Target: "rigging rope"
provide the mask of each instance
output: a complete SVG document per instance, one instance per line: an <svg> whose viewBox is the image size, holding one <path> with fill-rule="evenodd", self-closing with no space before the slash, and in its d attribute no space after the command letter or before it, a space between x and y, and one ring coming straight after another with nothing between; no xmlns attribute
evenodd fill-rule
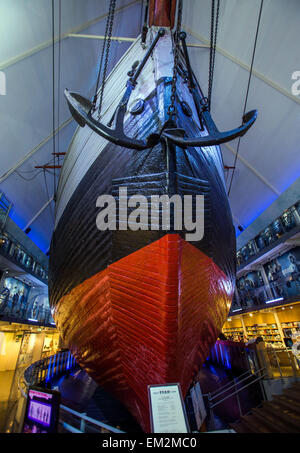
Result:
<svg viewBox="0 0 300 453"><path fill-rule="evenodd" d="M60 95L61 95L60 91L61 71L61 20L62 16L61 11L61 0L59 0L59 29L58 34L59 38L58 47L58 78L57 91L58 95L57 118L57 155L54 154L54 166L59 166L60 162L59 161L60 155L59 157L60 145ZM54 189L54 200L56 203L57 191L57 184L55 184ZM54 167L54 173L56 173L56 169Z"/></svg>
<svg viewBox="0 0 300 453"><path fill-rule="evenodd" d="M55 0L52 0L52 122L53 144L54 166L59 165L59 157L56 151L56 139L57 141L57 148L59 152L59 139L60 103L60 75L61 53L61 0L59 0L59 19L58 42L58 74L57 97L58 100L57 105L57 134L55 134L56 127L55 126L55 116L56 111L55 92ZM56 170L54 167L53 178L53 199L56 203L57 187L57 179Z"/></svg>
<svg viewBox="0 0 300 453"><path fill-rule="evenodd" d="M54 0L52 0L52 112L53 144L53 153L56 153L56 147L55 126L55 9ZM55 170L53 175L54 179L53 184L54 197L55 197L56 175Z"/></svg>
<svg viewBox="0 0 300 453"><path fill-rule="evenodd" d="M247 88L244 106L243 115L245 115L246 111L249 93L250 86L252 77L254 61L256 52L257 43L260 25L263 7L264 0L261 0L260 10L259 13L257 25L255 38L253 51L252 56L251 65L249 75ZM233 166L233 171L231 177L231 179L228 191L228 198L229 196L231 191L233 179L236 167L236 164L239 152L241 140L241 137L239 137L238 142L235 158Z"/></svg>

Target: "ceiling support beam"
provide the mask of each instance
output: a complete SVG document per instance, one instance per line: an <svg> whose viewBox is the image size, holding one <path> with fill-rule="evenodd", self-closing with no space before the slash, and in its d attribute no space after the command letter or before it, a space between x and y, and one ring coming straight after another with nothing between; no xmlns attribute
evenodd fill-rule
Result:
<svg viewBox="0 0 300 453"><path fill-rule="evenodd" d="M225 145L228 150L235 156L237 155L237 159L241 161L249 170L273 192L278 196L281 194L261 173L257 170L245 159L239 154L238 153L238 156L236 151L232 146L227 143Z"/></svg>
<svg viewBox="0 0 300 453"><path fill-rule="evenodd" d="M34 216L27 224L23 229L23 231L26 231L32 224L44 211L51 203L54 199L54 197L51 197L42 207Z"/></svg>
<svg viewBox="0 0 300 453"><path fill-rule="evenodd" d="M0 71L15 64L53 45L52 39L40 44L30 49L25 52L8 59L4 61L0 62ZM57 37L54 41L56 43L65 39L69 38L69 35L72 34L78 33L101 21L106 18L109 14L104 14L100 16L83 24L79 27L61 35L61 38ZM139 0L134 0L127 5L121 7L116 10L116 14L140 2Z"/></svg>
<svg viewBox="0 0 300 453"><path fill-rule="evenodd" d="M106 36L100 35L83 34L75 33L69 33L68 37L73 38L82 38L89 39L104 40ZM125 42L135 42L137 38L119 37L111 37L111 39L120 43ZM200 48L204 48L209 49L207 48L211 47L205 44L201 44L187 43L187 47Z"/></svg>
<svg viewBox="0 0 300 453"><path fill-rule="evenodd" d="M298 104L300 104L300 98L294 95L293 95L291 91L287 90L258 71L253 68L252 74L261 80L286 97ZM232 55L228 52L220 47L217 46L215 50L233 62L249 72L250 72L250 66ZM209 41L203 36L196 32L195 32L187 27L185 27L186 32L200 41L206 44L209 44Z"/></svg>
<svg viewBox="0 0 300 453"><path fill-rule="evenodd" d="M73 33L69 33L68 37L73 38L84 38L89 39L104 40L105 38L105 36L101 35L81 34ZM112 41L123 42L132 42L136 41L136 38L120 37L116 37L112 36L111 39Z"/></svg>
<svg viewBox="0 0 300 453"><path fill-rule="evenodd" d="M14 171L22 165L40 149L48 142L60 131L68 125L73 121L73 118L71 117L59 126L58 128L42 141L34 148L29 152L25 155L25 157L18 162L9 170L0 177L0 184L6 180Z"/></svg>

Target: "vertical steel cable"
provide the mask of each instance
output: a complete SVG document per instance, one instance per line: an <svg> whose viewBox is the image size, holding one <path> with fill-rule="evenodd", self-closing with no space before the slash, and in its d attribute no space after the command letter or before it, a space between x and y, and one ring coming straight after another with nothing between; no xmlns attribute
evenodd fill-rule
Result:
<svg viewBox="0 0 300 453"><path fill-rule="evenodd" d="M257 25L255 38L251 64L249 75L247 88L244 106L243 115L245 115L246 111L249 93L250 85L252 77L253 68L256 51L258 37L261 19L263 7L264 0L261 0L260 10L259 13ZM239 137L238 141L237 150L235 156L233 172L232 172L230 184L228 191L228 198L229 196L231 191L233 179L236 167L236 164L239 152L240 147L241 137Z"/></svg>
<svg viewBox="0 0 300 453"><path fill-rule="evenodd" d="M60 94L61 66L61 17L62 19L61 10L61 0L59 0L59 30L58 35L59 33L58 40L59 38L58 45L58 76L57 97L57 151L58 155L54 155L54 166L59 166L60 160L59 152L60 148L60 129L59 131L60 125ZM57 182L54 188L54 200L56 203L57 190Z"/></svg>
<svg viewBox="0 0 300 453"><path fill-rule="evenodd" d="M53 142L54 164L55 162L56 145L55 128L55 7L54 0L52 0L52 116ZM55 195L56 177L56 173L54 168L54 176L53 187L54 193Z"/></svg>

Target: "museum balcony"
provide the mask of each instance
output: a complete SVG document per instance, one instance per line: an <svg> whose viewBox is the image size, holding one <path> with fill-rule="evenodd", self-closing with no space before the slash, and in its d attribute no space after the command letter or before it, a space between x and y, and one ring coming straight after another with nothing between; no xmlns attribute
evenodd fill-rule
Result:
<svg viewBox="0 0 300 453"><path fill-rule="evenodd" d="M13 237L11 233L5 232L0 232L0 255L5 259L15 264L22 269L37 278L44 283L47 284L48 278L48 274L45 265L41 265L37 258L33 255L32 251L30 252L15 238Z"/></svg>
<svg viewBox="0 0 300 453"><path fill-rule="evenodd" d="M16 265L18 270L22 270L35 277L40 281L47 284L48 280L48 258L36 245L30 238L27 233L30 231L30 228L23 230L14 222L10 216L13 208L13 205L3 192L0 192L0 258L1 264L0 268L2 271L9 267L9 263Z"/></svg>
<svg viewBox="0 0 300 453"><path fill-rule="evenodd" d="M279 254L285 246L293 244L293 240L298 240L298 234L300 231L300 200L298 202L283 212L281 216L276 219L251 240L246 243L243 247L238 250L237 255L237 273L252 264L259 262L275 250Z"/></svg>

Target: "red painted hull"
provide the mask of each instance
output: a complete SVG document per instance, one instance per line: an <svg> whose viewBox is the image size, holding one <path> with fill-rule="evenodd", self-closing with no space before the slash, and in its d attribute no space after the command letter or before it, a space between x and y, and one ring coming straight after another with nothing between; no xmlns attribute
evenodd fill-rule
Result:
<svg viewBox="0 0 300 453"><path fill-rule="evenodd" d="M233 292L232 283L210 258L176 234L168 234L159 240L112 264L106 269L83 282L61 299L55 308L54 318L63 338L69 346L77 361L98 383L106 388L125 404L146 432L150 430L147 385L179 382L184 396L195 375L209 354L210 347L215 343L229 310Z"/></svg>

